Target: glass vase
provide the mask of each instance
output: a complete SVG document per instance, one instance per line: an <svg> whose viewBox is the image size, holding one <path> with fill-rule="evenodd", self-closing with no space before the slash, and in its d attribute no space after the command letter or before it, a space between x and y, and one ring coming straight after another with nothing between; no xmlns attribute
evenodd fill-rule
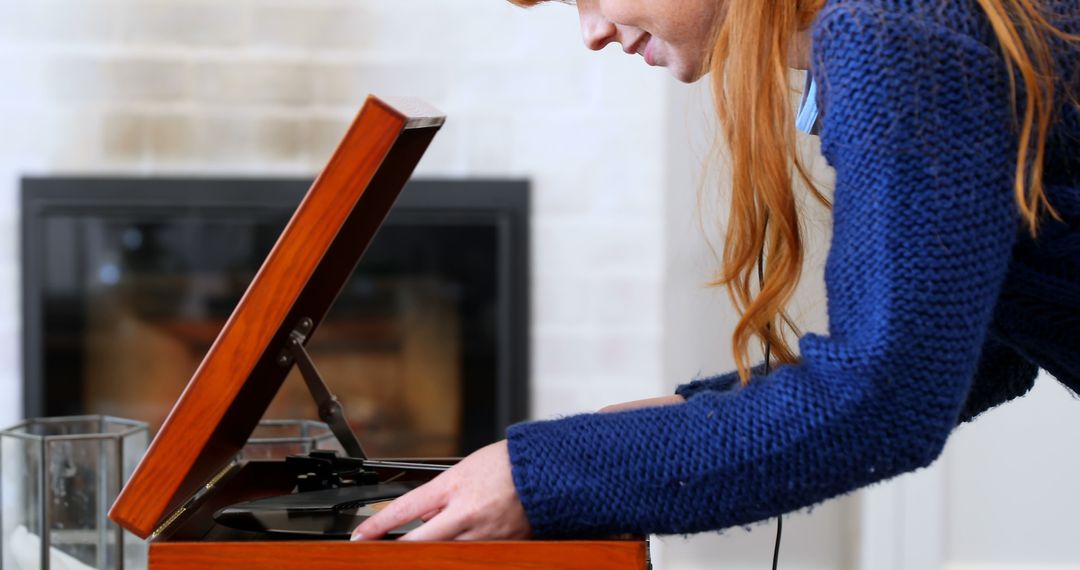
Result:
<svg viewBox="0 0 1080 570"><path fill-rule="evenodd" d="M303 455L317 449L344 452L328 426L323 421L278 419L276 420L261 420L239 455L239 459L282 459L289 455Z"/></svg>
<svg viewBox="0 0 1080 570"><path fill-rule="evenodd" d="M0 432L0 541L3 569L34 570L137 569L146 567L147 544L108 519L107 514L122 485L130 476L148 447L148 431L146 423L104 416L78 416L27 420Z"/></svg>

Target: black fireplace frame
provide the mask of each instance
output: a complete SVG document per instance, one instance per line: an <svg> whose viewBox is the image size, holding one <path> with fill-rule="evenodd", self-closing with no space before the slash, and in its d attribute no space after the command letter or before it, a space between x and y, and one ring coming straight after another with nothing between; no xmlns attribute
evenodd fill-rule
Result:
<svg viewBox="0 0 1080 570"><path fill-rule="evenodd" d="M44 309L40 283L44 276L44 222L47 216L113 208L235 208L255 214L294 209L313 181L309 178L64 176L56 177L25 177L21 179L22 331L23 377L23 407L26 418L47 415L44 373ZM408 183L387 218L385 225L404 223L443 224L494 223L500 236L499 262L496 329L497 361L494 425L491 432L501 437L508 425L526 419L529 403L529 354L530 294L529 253L530 184L521 179L416 179ZM176 196L184 196L182 205L176 202ZM516 256L511 252L526 252Z"/></svg>

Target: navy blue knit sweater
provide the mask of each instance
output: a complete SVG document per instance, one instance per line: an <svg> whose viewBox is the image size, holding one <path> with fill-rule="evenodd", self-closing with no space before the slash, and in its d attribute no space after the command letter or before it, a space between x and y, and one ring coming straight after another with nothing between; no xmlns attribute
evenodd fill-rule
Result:
<svg viewBox="0 0 1080 570"><path fill-rule="evenodd" d="M1062 81L1045 169L1046 193L1064 220L1046 220L1036 241L1024 233L1012 191L1017 145L1007 77L993 34L973 0L830 0L813 25L813 74L819 85L818 102L824 114L820 135L823 153L836 172L833 239L826 267L829 335L807 334L799 340L802 361L755 377L742 388L733 373L681 386L686 404L514 425L507 431L514 483L537 536L592 536L616 533L688 533L749 523L798 509L932 463L956 424L1028 390L1039 366L1075 390L1080 389L1080 112L1064 99L1066 83L1080 91L1080 51L1055 39L1055 56ZM1080 33L1080 1L1055 0L1064 28Z"/></svg>

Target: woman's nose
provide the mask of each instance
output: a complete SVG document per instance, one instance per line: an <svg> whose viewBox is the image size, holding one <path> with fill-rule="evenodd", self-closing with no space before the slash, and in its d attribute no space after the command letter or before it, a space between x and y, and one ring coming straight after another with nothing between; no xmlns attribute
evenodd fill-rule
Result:
<svg viewBox="0 0 1080 570"><path fill-rule="evenodd" d="M616 26L597 12L583 9L580 12L580 21L582 34L584 43L587 48L594 51L602 49L611 42L616 40L617 32ZM580 9L584 4L579 4Z"/></svg>

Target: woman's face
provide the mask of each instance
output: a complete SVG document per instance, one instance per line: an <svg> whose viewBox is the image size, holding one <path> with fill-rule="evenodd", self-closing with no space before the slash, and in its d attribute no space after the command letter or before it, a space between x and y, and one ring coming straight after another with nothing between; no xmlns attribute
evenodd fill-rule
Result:
<svg viewBox="0 0 1080 570"><path fill-rule="evenodd" d="M698 80L705 72L704 66L710 46L714 22L722 0L577 0L583 38L588 49L599 50L613 42L619 43L625 53L641 55L649 65L666 67L675 78L688 83Z"/></svg>

